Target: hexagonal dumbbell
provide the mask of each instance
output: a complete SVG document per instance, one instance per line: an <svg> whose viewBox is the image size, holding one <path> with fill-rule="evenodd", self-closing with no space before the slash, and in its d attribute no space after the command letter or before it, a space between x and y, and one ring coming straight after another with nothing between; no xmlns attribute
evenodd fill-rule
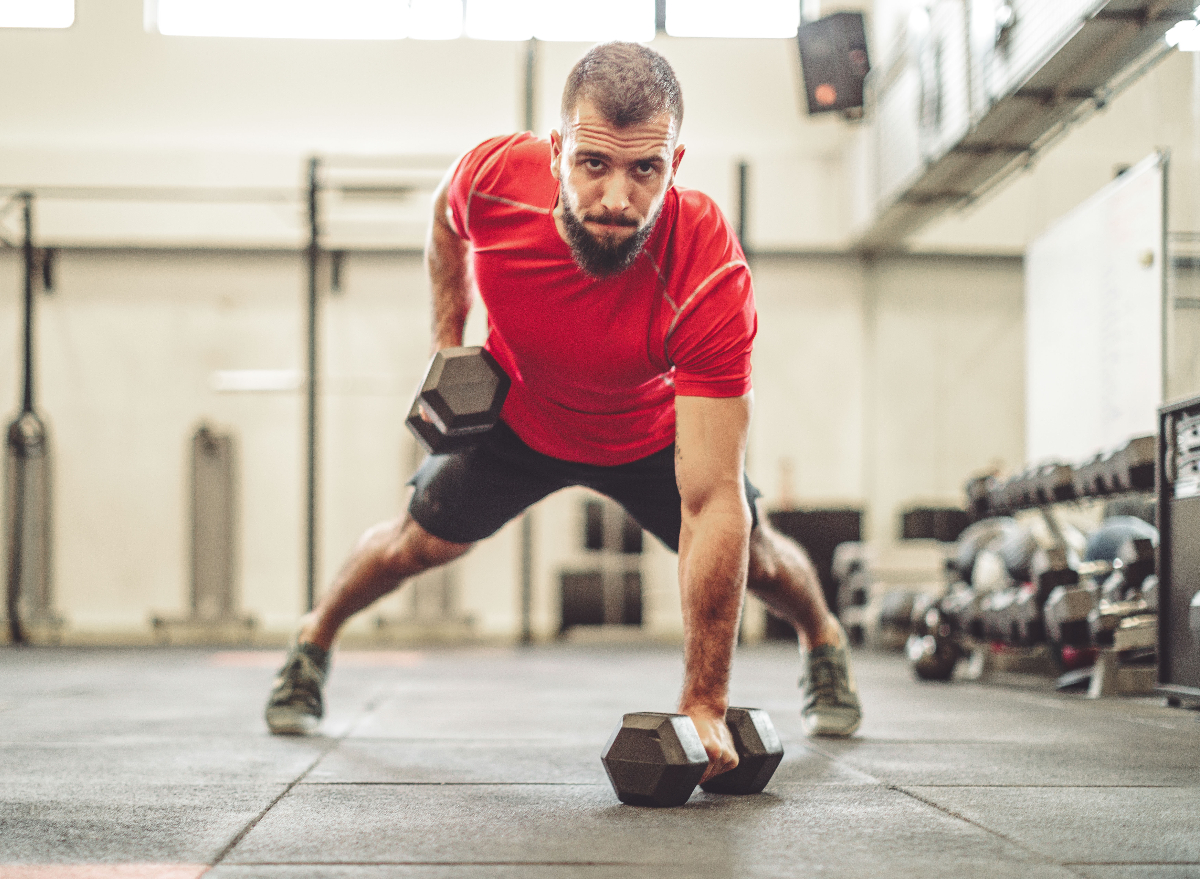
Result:
<svg viewBox="0 0 1200 879"><path fill-rule="evenodd" d="M662 807L682 805L688 800L707 767L707 756L694 725L687 715L652 712L625 714L622 724L612 734L602 754L603 765L619 800L625 804ZM727 794L749 794L761 792L781 761L783 749L767 713L759 709L728 708L726 716L739 756L739 767L708 780L703 786L705 791Z"/></svg>
<svg viewBox="0 0 1200 879"><path fill-rule="evenodd" d="M432 359L423 382L406 420L407 426L425 449L435 455L467 447L477 441L495 425L512 382L490 353L478 346L441 349Z"/></svg>
<svg viewBox="0 0 1200 879"><path fill-rule="evenodd" d="M780 763L784 752L780 740L766 711L761 709L730 707L726 713L726 724L730 728L740 763L734 769L713 777L701 785L703 790L712 793L739 795L757 794L763 790Z"/></svg>

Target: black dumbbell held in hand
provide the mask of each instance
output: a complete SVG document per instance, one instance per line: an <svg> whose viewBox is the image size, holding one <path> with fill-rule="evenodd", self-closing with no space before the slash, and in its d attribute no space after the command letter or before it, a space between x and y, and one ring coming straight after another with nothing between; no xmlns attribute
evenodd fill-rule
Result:
<svg viewBox="0 0 1200 879"><path fill-rule="evenodd" d="M652 712L625 714L622 723L610 738L602 754L602 762L619 800L625 804L662 807L682 805L688 800L708 765L707 755L692 720L687 715ZM782 760L783 748L767 713L760 709L730 707L726 713L726 722L730 729L739 758L738 766L705 782L702 787L706 792L741 795L760 793Z"/></svg>
<svg viewBox="0 0 1200 879"><path fill-rule="evenodd" d="M512 381L489 352L478 346L444 348L434 355L406 421L407 426L424 448L431 453L440 454L464 448L477 441L495 425Z"/></svg>

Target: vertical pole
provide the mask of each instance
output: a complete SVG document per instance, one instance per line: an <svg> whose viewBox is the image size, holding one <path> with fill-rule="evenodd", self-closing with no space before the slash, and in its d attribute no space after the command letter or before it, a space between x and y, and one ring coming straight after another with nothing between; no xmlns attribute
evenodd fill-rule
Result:
<svg viewBox="0 0 1200 879"><path fill-rule="evenodd" d="M6 454L10 459L11 501L12 505L6 604L10 642L15 645L26 644L26 636L20 618L20 596L25 574L27 496L26 490L29 473L30 437L26 435L26 416L32 414L34 402L33 365L33 325L35 254L33 240L33 194L26 192L18 197L23 203L23 275L24 297L23 332L23 386L21 415L9 427L6 439Z"/></svg>
<svg viewBox="0 0 1200 879"><path fill-rule="evenodd" d="M749 256L749 248L747 240L748 206L749 163L743 160L738 163L738 192L736 233L744 252Z"/></svg>
<svg viewBox="0 0 1200 879"><path fill-rule="evenodd" d="M20 196L23 202L23 250L24 272L24 378L22 413L32 412L34 407L33 358L33 321L35 264L36 260L33 238L33 194L26 192Z"/></svg>
<svg viewBox="0 0 1200 879"><path fill-rule="evenodd" d="M535 102L536 98L536 82L537 38L530 38L527 44L525 69L524 74L524 130L533 131L536 124Z"/></svg>
<svg viewBox="0 0 1200 879"><path fill-rule="evenodd" d="M315 602L316 553L317 402L318 398L318 274L320 258L320 234L318 206L320 160L314 156L309 163L308 192L309 240L307 251L308 264L307 355L307 407L306 515L306 609L312 611Z"/></svg>
<svg viewBox="0 0 1200 879"><path fill-rule="evenodd" d="M528 510L522 516L520 534L520 617L521 623L520 640L524 645L533 643L532 620L533 584L533 528L534 522L532 510ZM537 40L533 37L527 42L524 75L524 130L533 131L536 125L536 106Z"/></svg>
<svg viewBox="0 0 1200 879"><path fill-rule="evenodd" d="M521 518L521 643L530 645L533 641L532 619L533 544L533 513L528 509Z"/></svg>

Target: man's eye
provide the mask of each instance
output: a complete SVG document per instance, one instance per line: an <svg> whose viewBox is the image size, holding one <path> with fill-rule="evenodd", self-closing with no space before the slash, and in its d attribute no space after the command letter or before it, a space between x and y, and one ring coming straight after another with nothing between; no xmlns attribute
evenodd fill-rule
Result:
<svg viewBox="0 0 1200 879"><path fill-rule="evenodd" d="M637 172L643 176L651 176L656 170L656 166L651 163L641 163L637 165Z"/></svg>
<svg viewBox="0 0 1200 879"><path fill-rule="evenodd" d="M598 171L603 167L603 163L598 159L586 159L584 163L589 170Z"/></svg>

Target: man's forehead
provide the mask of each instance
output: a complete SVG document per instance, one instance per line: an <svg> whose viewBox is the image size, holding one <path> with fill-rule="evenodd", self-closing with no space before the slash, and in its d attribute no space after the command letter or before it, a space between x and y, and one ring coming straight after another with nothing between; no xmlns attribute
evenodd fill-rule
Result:
<svg viewBox="0 0 1200 879"><path fill-rule="evenodd" d="M578 103L574 112L568 121L564 137L578 149L594 148L650 152L670 151L676 136L676 124L672 115L667 111L647 121L626 126L616 126L600 113L588 100L584 99Z"/></svg>

